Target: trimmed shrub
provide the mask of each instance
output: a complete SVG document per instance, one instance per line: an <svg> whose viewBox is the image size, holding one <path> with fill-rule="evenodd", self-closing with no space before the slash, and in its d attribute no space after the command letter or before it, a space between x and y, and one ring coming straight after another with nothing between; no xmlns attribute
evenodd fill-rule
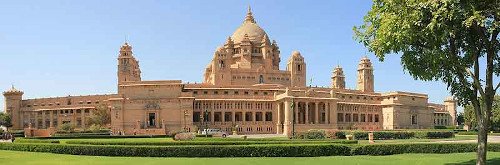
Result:
<svg viewBox="0 0 500 165"><path fill-rule="evenodd" d="M454 132L452 131L373 131L375 141L376 140L380 140L399 139L406 139L415 138L430 139L445 138L449 138L454 137ZM353 135L355 139L360 140L368 140L368 133L370 132L360 131L351 131L353 132L336 132L340 134L344 133L344 135L339 135L341 136L345 136L345 134L346 134Z"/></svg>
<svg viewBox="0 0 500 165"><path fill-rule="evenodd" d="M178 133L174 135L173 139L177 141L193 140L194 140L195 136L195 134L193 133Z"/></svg>
<svg viewBox="0 0 500 165"><path fill-rule="evenodd" d="M295 137L293 138L298 139L325 139L326 137L325 131L321 130L309 130L306 132L300 132L296 133Z"/></svg>
<svg viewBox="0 0 500 165"><path fill-rule="evenodd" d="M330 144L296 145L259 145L237 146L218 146L214 145L210 146L128 146L112 146L80 145L43 144L3 143L5 144L0 144L0 150L30 151L33 152L45 152L61 154L83 155L102 156L129 156L152 157L301 157L324 156L346 155L350 155L351 150L350 146Z"/></svg>
<svg viewBox="0 0 500 165"><path fill-rule="evenodd" d="M28 139L23 138L19 139L16 139L15 142L18 143L52 143L56 144L61 142L58 140L54 140L50 139L46 140L38 139Z"/></svg>
<svg viewBox="0 0 500 165"><path fill-rule="evenodd" d="M210 137L210 138L214 136L210 135L206 135L196 134L195 137Z"/></svg>
<svg viewBox="0 0 500 165"><path fill-rule="evenodd" d="M427 139L433 139L446 138L450 138L454 137L454 132L450 131L421 131L419 132L415 132L415 136L416 138Z"/></svg>
<svg viewBox="0 0 500 165"><path fill-rule="evenodd" d="M170 137L172 136L160 135L92 135L84 134L86 135L78 134L75 135L75 134L64 136L57 136L61 134L56 134L56 136L48 137L29 137L25 139L113 139L132 138L161 138Z"/></svg>
<svg viewBox="0 0 500 165"><path fill-rule="evenodd" d="M335 132L335 137L338 139L346 139L346 133L342 131L337 131L339 132Z"/></svg>
<svg viewBox="0 0 500 165"><path fill-rule="evenodd" d="M309 141L177 141L155 142L151 142L145 141L141 142L125 141L102 141L80 140L70 140L65 142L68 144L74 144L97 145L141 145L164 146L187 145L257 145L280 144L357 144L359 141L338 140L322 141L315 141L317 140Z"/></svg>

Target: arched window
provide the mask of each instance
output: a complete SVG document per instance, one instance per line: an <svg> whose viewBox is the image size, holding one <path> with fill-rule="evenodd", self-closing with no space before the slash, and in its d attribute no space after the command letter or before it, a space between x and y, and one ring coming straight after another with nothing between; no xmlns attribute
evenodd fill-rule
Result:
<svg viewBox="0 0 500 165"><path fill-rule="evenodd" d="M259 78L259 83L262 84L264 83L264 80L263 75L260 75Z"/></svg>
<svg viewBox="0 0 500 165"><path fill-rule="evenodd" d="M302 70L300 63L297 67L297 70L300 71Z"/></svg>

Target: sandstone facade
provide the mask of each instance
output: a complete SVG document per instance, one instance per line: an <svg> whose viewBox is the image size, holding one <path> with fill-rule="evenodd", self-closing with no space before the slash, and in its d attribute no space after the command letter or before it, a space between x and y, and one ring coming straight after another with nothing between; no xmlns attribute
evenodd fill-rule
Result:
<svg viewBox="0 0 500 165"><path fill-rule="evenodd" d="M346 89L343 70L339 65L333 69L331 88L306 86L306 56L295 50L288 58L286 69L280 71L281 56L277 41L272 41L263 29L258 25L249 9L242 24L227 40L223 45L217 48L203 75L203 83L196 84L184 83L179 80L145 81L141 79L141 72L138 60L133 55L132 46L126 43L120 47L118 58L118 93L106 95L76 96L49 98L23 99L23 92L14 88L4 92L6 112L11 115L14 129L28 129L36 136L50 136L49 132L54 130L63 123L71 123L80 129L88 128L86 121L98 105L106 105L111 115L111 129L114 134L166 134L183 130L194 132L204 128L218 128L230 132L235 129L239 134L281 134L290 135L294 132L305 131L311 129L351 129L370 130L415 129L432 128L436 126L448 126L456 124L456 102L450 97L442 104L429 103L427 95L407 92L375 92L373 65L366 56L359 61L356 89Z"/></svg>

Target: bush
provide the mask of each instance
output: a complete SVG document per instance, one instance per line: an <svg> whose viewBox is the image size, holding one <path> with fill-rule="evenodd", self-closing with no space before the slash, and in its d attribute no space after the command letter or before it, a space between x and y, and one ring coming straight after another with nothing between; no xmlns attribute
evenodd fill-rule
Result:
<svg viewBox="0 0 500 165"><path fill-rule="evenodd" d="M338 139L346 139L346 133L341 131L337 131L339 132L335 132L335 137Z"/></svg>
<svg viewBox="0 0 500 165"><path fill-rule="evenodd" d="M321 130L309 130L306 132L302 132L296 133L295 137L293 138L298 139L325 139L326 137L325 131Z"/></svg>
<svg viewBox="0 0 500 165"><path fill-rule="evenodd" d="M196 134L195 137L210 137L210 138L214 136L210 135L206 135Z"/></svg>
<svg viewBox="0 0 500 165"><path fill-rule="evenodd" d="M353 148L352 153L354 155L387 155L409 153L454 153L471 152L475 152L477 149L477 144L467 143L469 144L445 143L413 143L411 144L384 144L366 145L360 146ZM488 150L491 151L496 151L494 152L500 151L500 144L488 144Z"/></svg>
<svg viewBox="0 0 500 165"><path fill-rule="evenodd" d="M48 137L30 137L25 139L114 139L133 138L161 138L170 137L172 136L160 135L108 135L110 134L104 135L92 135L88 133L84 134L76 134L72 133L74 134L66 134L68 135L62 134L56 134L56 136Z"/></svg>
<svg viewBox="0 0 500 165"><path fill-rule="evenodd" d="M63 123L65 124L61 124L59 127L59 128L61 131L62 132L73 132L74 130L74 125L70 123Z"/></svg>
<svg viewBox="0 0 500 165"><path fill-rule="evenodd" d="M454 132L452 131L373 131L374 136L374 140L378 140L399 139L406 139L415 138L430 139L445 138L449 138L454 137ZM348 134L353 135L355 139L360 140L368 140L368 134L369 132L362 131L342 132L340 131L335 133L339 134L336 138L341 138L338 136L343 136L345 139L345 135Z"/></svg>
<svg viewBox="0 0 500 165"><path fill-rule="evenodd" d="M21 138L23 139L16 139L15 142L18 143L52 143L56 144L61 142L58 140L54 140L50 139L46 140L38 139L27 139Z"/></svg>
<svg viewBox="0 0 500 165"><path fill-rule="evenodd" d="M219 146L215 145L207 146L108 146L104 145L100 146L94 145L73 145L51 144L34 144L12 143L0 144L0 150L30 151L33 152L46 152L60 154L85 155L100 156L129 156L152 157L300 157L323 156L350 155L351 150L350 146L331 144L320 144L306 145L302 144L284 145L258 145L236 146Z"/></svg>
<svg viewBox="0 0 500 165"><path fill-rule="evenodd" d="M167 141L163 142L143 141L104 141L82 140L70 140L65 142L68 144L74 144L97 145L143 145L162 146L197 145L258 145L281 144L357 144L359 141L337 140L323 141L319 141L313 140L315 141Z"/></svg>
<svg viewBox="0 0 500 165"><path fill-rule="evenodd" d="M416 138L427 139L433 139L446 138L450 138L454 137L454 132L450 131L419 131L421 132L416 132L415 135Z"/></svg>
<svg viewBox="0 0 500 165"><path fill-rule="evenodd" d="M178 133L174 135L173 139L177 141L193 140L194 140L195 136L195 134L193 133Z"/></svg>

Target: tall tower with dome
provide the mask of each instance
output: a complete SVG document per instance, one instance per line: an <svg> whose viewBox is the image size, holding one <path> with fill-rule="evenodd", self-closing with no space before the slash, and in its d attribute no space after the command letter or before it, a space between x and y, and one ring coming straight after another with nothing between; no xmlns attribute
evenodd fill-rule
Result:
<svg viewBox="0 0 500 165"><path fill-rule="evenodd" d="M277 42L273 40L272 43L266 32L257 24L250 7L249 7L245 18L241 26L237 28L233 34L227 38L226 43L222 46L218 47L215 52L212 60L205 69L204 79L204 83L219 86L252 85L261 84L276 84L284 86L294 86L301 87L305 86L306 72L304 59L297 50L290 56L290 60L294 63L298 64L292 68L298 68L301 70L280 70L279 65L281 61L279 48Z"/></svg>

